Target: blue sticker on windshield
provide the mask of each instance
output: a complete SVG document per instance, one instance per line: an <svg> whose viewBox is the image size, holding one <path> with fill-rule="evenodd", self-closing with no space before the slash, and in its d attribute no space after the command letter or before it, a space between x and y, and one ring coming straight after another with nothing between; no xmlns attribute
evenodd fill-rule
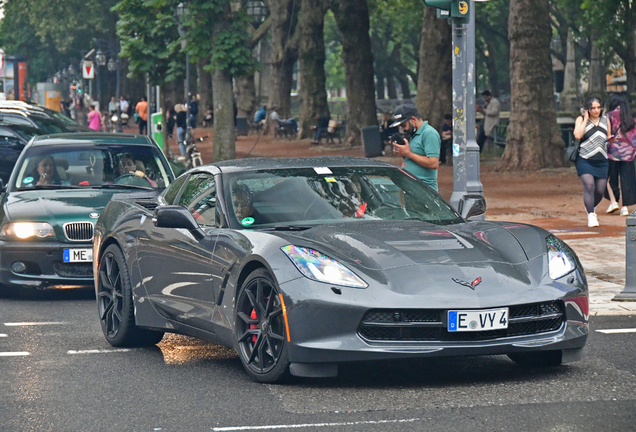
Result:
<svg viewBox="0 0 636 432"><path fill-rule="evenodd" d="M254 218L250 217L247 217L243 219L242 218L241 223L242 225L247 226L251 225L255 222Z"/></svg>
<svg viewBox="0 0 636 432"><path fill-rule="evenodd" d="M27 177L23 179L23 183L32 183L34 179L33 177Z"/></svg>

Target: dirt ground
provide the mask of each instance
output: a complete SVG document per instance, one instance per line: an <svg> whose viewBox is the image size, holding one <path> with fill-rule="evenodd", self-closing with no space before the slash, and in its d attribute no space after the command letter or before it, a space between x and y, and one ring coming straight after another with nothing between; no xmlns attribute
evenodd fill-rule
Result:
<svg viewBox="0 0 636 432"><path fill-rule="evenodd" d="M608 200L603 200L596 209L601 227L588 229L586 213L583 204L583 193L582 186L574 168L549 169L533 172L500 173L493 171L498 158L481 156L481 177L488 208L485 219L527 223L548 229L559 236L568 239L625 235L626 217L621 216L616 212L607 216L606 211L609 204ZM304 157L334 155L364 157L362 148L343 148L333 144L311 145L309 140L274 139L270 136L238 136L236 144L236 157ZM449 200L453 189L453 166L443 165L439 169L439 189L442 196ZM193 133L197 137L211 135L198 146L205 164L211 162L213 153L211 129L196 128ZM397 164L402 163L400 158L382 156L378 159ZM178 146L173 141L170 148L178 153Z"/></svg>

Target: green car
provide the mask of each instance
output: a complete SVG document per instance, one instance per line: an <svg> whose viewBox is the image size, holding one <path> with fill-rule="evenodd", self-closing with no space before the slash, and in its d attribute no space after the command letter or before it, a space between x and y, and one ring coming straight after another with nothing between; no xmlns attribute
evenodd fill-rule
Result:
<svg viewBox="0 0 636 432"><path fill-rule="evenodd" d="M88 287L93 285L93 256L92 241L95 222L114 194L138 194L152 197L162 192L175 177L160 148L149 137L127 134L75 133L36 136L25 148L17 162L7 185L2 185L0 191L0 285L11 290Z"/></svg>

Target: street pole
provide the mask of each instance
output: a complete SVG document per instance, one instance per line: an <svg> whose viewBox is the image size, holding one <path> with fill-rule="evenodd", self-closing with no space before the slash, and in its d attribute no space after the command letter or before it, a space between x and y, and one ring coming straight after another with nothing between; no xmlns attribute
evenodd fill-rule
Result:
<svg viewBox="0 0 636 432"><path fill-rule="evenodd" d="M122 116L121 105L121 91L120 70L119 47L119 39L117 39L115 43L116 51L115 49L116 63L116 94L117 118L117 133L123 133L121 114Z"/></svg>
<svg viewBox="0 0 636 432"><path fill-rule="evenodd" d="M475 26L474 1L469 1L469 20L467 24L461 19L453 18L452 30L453 60L453 169L454 176L453 191L450 202L454 208L459 210L461 202L466 195L483 195L483 186L480 180L480 160L479 147L476 142L475 137ZM472 218L475 219L485 219L485 214Z"/></svg>
<svg viewBox="0 0 636 432"><path fill-rule="evenodd" d="M185 93L186 97L186 121L187 119L186 128L186 143L190 142L192 138L192 133L190 117L190 109L191 111L190 101L191 97L190 92L190 67L189 56L186 52L186 89Z"/></svg>

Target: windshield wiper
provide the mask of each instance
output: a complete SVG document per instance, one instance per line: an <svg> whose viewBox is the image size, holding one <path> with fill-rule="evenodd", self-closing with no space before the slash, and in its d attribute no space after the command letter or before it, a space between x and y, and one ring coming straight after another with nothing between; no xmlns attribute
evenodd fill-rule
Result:
<svg viewBox="0 0 636 432"><path fill-rule="evenodd" d="M20 188L20 190L27 190L48 189L53 189L51 190L60 189L82 189L84 188L80 186L70 185L32 185L34 186L24 187Z"/></svg>
<svg viewBox="0 0 636 432"><path fill-rule="evenodd" d="M314 227L310 226L288 225L276 225L278 226L270 227L265 227L260 230L267 231L301 231L308 230Z"/></svg>
<svg viewBox="0 0 636 432"><path fill-rule="evenodd" d="M97 186L93 186L94 188L115 189L136 189L149 190L153 190L153 188L144 186L125 184L104 184Z"/></svg>

